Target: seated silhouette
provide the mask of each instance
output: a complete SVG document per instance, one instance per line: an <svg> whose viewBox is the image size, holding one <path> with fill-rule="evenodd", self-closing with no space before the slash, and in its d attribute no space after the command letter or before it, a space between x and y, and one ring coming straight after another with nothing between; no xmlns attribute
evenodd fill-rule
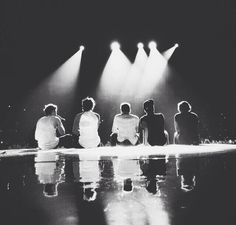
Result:
<svg viewBox="0 0 236 225"><path fill-rule="evenodd" d="M174 139L174 143L177 144L189 144L198 145L200 142L199 133L198 129L199 123L198 115L196 113L192 112L191 111L191 105L186 101L182 101L178 103L178 109L179 113L175 114L174 119L175 130Z"/></svg>

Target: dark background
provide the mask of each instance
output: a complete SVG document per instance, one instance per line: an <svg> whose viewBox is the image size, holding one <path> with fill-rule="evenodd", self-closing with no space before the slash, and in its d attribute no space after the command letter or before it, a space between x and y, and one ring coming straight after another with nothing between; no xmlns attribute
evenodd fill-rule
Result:
<svg viewBox="0 0 236 225"><path fill-rule="evenodd" d="M218 0L198 1L186 0L174 1L166 0L120 1L58 0L0 0L0 91L1 117L0 121L1 139L7 145L28 143L32 138L33 127L37 120L42 114L43 104L47 104L42 96L40 103L36 98L29 106L26 101L40 82L47 77L78 50L79 45L84 45L86 48L83 54L77 93L77 98L71 109L60 103L59 112L67 118L65 125L70 132L74 115L80 110L80 99L92 94L97 84L110 53L109 45L114 40L121 42L122 50L132 62L137 51L136 44L141 41L145 44L145 51L149 52L147 45L150 40L156 40L160 52L172 47L175 42L180 44L169 62L170 67L175 71L175 75L169 78L168 82L175 96L172 107L171 114L166 116L170 127L168 131L173 133L173 118L172 111L179 99L185 99L191 102L193 109L200 116L202 129L202 136L212 139L236 139L236 102L235 87L236 25L236 8L232 0ZM98 111L102 115L103 113L101 106ZM135 113L141 116L141 111ZM107 134L102 137L106 140ZM106 130L111 130L107 125ZM163 99L159 99L160 105ZM163 113L168 114L164 109Z"/></svg>

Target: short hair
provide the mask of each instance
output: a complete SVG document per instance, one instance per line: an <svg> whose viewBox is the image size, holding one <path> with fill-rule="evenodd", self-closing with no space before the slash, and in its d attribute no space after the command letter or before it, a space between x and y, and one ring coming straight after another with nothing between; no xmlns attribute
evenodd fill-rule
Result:
<svg viewBox="0 0 236 225"><path fill-rule="evenodd" d="M147 112L153 112L154 108L154 101L151 99L147 100L146 100L143 105L144 105L144 110Z"/></svg>
<svg viewBox="0 0 236 225"><path fill-rule="evenodd" d="M91 97L86 97L86 98L82 100L82 109L85 111L93 110L96 104L95 100Z"/></svg>
<svg viewBox="0 0 236 225"><path fill-rule="evenodd" d="M46 105L45 105L43 110L46 116L47 115L51 115L53 111L57 111L57 107L58 109L57 105L51 103Z"/></svg>
<svg viewBox="0 0 236 225"><path fill-rule="evenodd" d="M181 112L187 112L191 111L191 105L186 101L182 101L178 103L178 111Z"/></svg>
<svg viewBox="0 0 236 225"><path fill-rule="evenodd" d="M126 113L130 113L131 109L131 107L130 103L124 102L122 104L121 102L120 108L121 112Z"/></svg>

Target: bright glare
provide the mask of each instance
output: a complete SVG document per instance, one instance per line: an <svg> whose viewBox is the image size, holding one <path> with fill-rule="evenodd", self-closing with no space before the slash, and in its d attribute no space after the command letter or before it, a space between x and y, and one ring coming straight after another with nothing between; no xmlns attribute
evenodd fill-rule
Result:
<svg viewBox="0 0 236 225"><path fill-rule="evenodd" d="M143 43L139 42L137 45L138 48L143 48L144 47Z"/></svg>
<svg viewBox="0 0 236 225"><path fill-rule="evenodd" d="M150 41L148 47L151 49L153 49L157 47L157 45L155 41L151 41L151 43Z"/></svg>
<svg viewBox="0 0 236 225"><path fill-rule="evenodd" d="M116 50L120 49L120 44L119 43L115 41L116 42L112 42L110 48L111 46L111 50Z"/></svg>
<svg viewBox="0 0 236 225"><path fill-rule="evenodd" d="M74 89L76 85L76 81L78 78L82 54L82 50L81 47L79 51L78 51L62 65L52 74L49 81L47 81L50 88L53 92L53 94L59 94L63 96L64 95L72 92Z"/></svg>
<svg viewBox="0 0 236 225"><path fill-rule="evenodd" d="M176 43L174 46L167 50L162 53L163 57L168 61L170 59L174 52L177 47L178 47L180 46Z"/></svg>
<svg viewBox="0 0 236 225"><path fill-rule="evenodd" d="M111 97L119 98L120 94L123 89L124 84L127 77L128 72L130 71L131 63L129 60L120 49L116 49L116 51L112 51L103 71L99 85L97 96L104 100L104 98L109 98L107 99L112 100Z"/></svg>
<svg viewBox="0 0 236 225"><path fill-rule="evenodd" d="M112 195L108 192L104 193L103 199L106 204L104 210L107 224L132 224L141 225L145 224L154 225L158 224L159 225L169 225L170 223L168 214L165 210L164 205L162 199L157 197L157 195L153 195L151 194L139 183L133 180L132 191L120 193L121 192L117 191ZM118 190L122 189L122 185L125 180L121 180L117 182Z"/></svg>
<svg viewBox="0 0 236 225"><path fill-rule="evenodd" d="M178 46L179 48L179 44L177 42L174 46L177 48Z"/></svg>
<svg viewBox="0 0 236 225"><path fill-rule="evenodd" d="M152 47L150 50L150 53L145 66L142 77L139 82L139 84L137 88L136 86L137 91L137 95L138 95L143 98L151 95L155 92L157 85L161 83L162 80L163 82L163 76L167 63L166 61L157 49Z"/></svg>
<svg viewBox="0 0 236 225"><path fill-rule="evenodd" d="M132 65L127 77L126 81L124 85L123 92L121 93L122 97L125 100L127 97L131 102L135 102L134 99L137 95L137 88L142 77L144 72L144 70L148 57L144 49L145 48L138 48L134 63Z"/></svg>
<svg viewBox="0 0 236 225"><path fill-rule="evenodd" d="M80 47L81 52L82 51L86 48L82 45Z"/></svg>

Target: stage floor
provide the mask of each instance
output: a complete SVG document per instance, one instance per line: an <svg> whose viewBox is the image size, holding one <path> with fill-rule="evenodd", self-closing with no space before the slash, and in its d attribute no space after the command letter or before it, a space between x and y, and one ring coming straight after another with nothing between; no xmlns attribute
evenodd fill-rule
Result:
<svg viewBox="0 0 236 225"><path fill-rule="evenodd" d="M102 147L94 149L57 149L44 151L32 149L0 150L0 224L7 225L19 224L30 225L106 225L202 225L215 225L236 224L235 202L236 198L236 150L235 145L209 144L198 146L171 145L160 147Z"/></svg>
<svg viewBox="0 0 236 225"><path fill-rule="evenodd" d="M61 148L49 150L27 149L16 149L0 150L0 157L22 156L27 155L35 155L48 152L49 153L73 154L76 154L86 158L93 158L97 159L101 156L112 156L130 158L138 158L142 156L157 155L162 156L175 157L179 157L179 155L183 156L198 155L203 155L216 154L226 152L231 152L236 151L236 145L230 144L202 144L197 146L193 145L178 145L170 144L172 145L160 146L145 146L141 145L137 146L128 146L124 147L125 146L108 147L110 146L94 148L86 149L81 149L71 148L69 149Z"/></svg>

